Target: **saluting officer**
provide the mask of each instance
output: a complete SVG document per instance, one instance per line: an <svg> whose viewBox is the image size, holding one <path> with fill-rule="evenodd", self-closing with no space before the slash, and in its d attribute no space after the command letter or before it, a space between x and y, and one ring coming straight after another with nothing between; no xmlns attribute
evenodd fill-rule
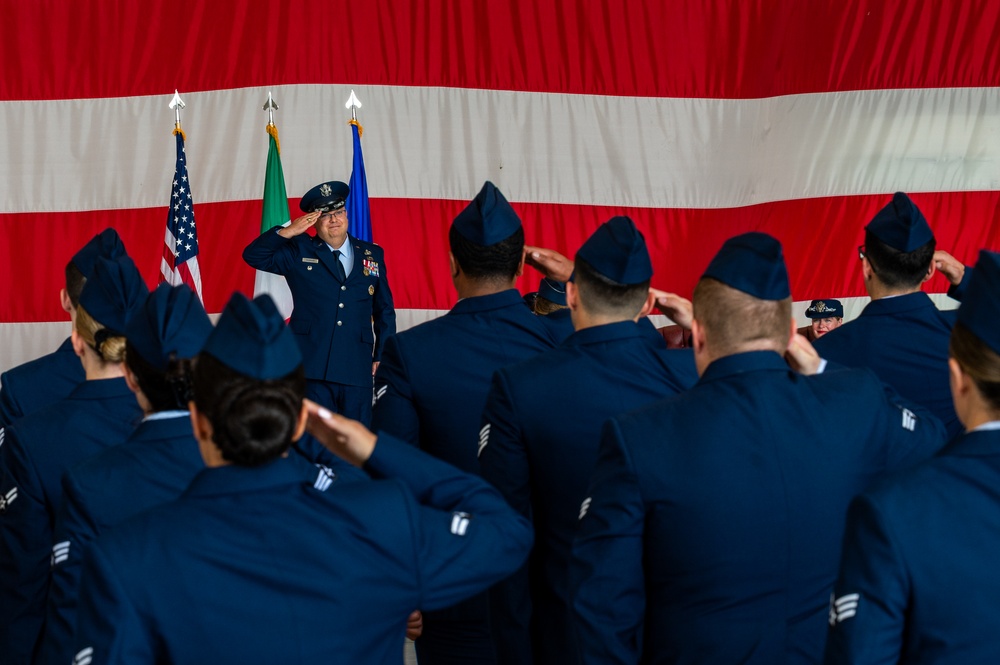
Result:
<svg viewBox="0 0 1000 665"><path fill-rule="evenodd" d="M142 662L266 663L400 663L408 614L415 607L444 607L480 590L518 568L531 546L530 526L487 483L440 462L385 434L377 437L358 423L312 407L313 433L345 460L366 468L376 481L317 485L302 478L300 458L286 453L306 426L305 382L298 345L268 296L251 301L236 293L227 305L195 365L190 419L206 468L176 501L154 508L103 533L85 553L75 660L114 664Z"/></svg>
<svg viewBox="0 0 1000 665"><path fill-rule="evenodd" d="M294 307L289 323L301 348L310 398L339 412L367 424L371 422L373 376L380 360L385 340L396 332L396 320L383 251L378 245L350 237L345 203L350 191L346 183L331 180L309 190L300 201L300 207L306 214L292 221L289 226L268 231L249 244L243 253L244 260L252 267L285 276L293 298ZM305 235L309 228L315 228L316 236Z"/></svg>
<svg viewBox="0 0 1000 665"><path fill-rule="evenodd" d="M804 315L811 320L810 326L804 331L800 328L800 333L805 331L808 341L815 341L829 332L841 326L843 322L844 312L842 303L835 299L824 299L820 300L812 300Z"/></svg>
<svg viewBox="0 0 1000 665"><path fill-rule="evenodd" d="M835 578L846 509L851 498L882 473L929 458L943 443L941 424L919 407L909 410L889 402L882 384L868 371L843 369L808 378L791 370L782 357L794 332L789 285L780 243L764 233L748 233L728 240L710 263L694 292L693 348L700 379L690 390L612 419L605 425L593 478L581 508L570 573L575 627L584 663L815 663L822 654L829 597ZM801 438L801 431L814 429L817 423L836 423L839 436Z"/></svg>
<svg viewBox="0 0 1000 665"><path fill-rule="evenodd" d="M499 488L514 508L533 521L537 540L528 567L491 590L491 627L501 664L569 663L577 661L576 643L569 630L570 604L567 571L580 508L592 473L603 423L610 417L687 389L698 379L691 350L668 350L637 323L654 305L649 288L653 270L645 239L628 217L616 217L600 226L576 253L574 275L566 285L565 295L576 331L553 350L495 372L486 404L478 457L484 478Z"/></svg>
<svg viewBox="0 0 1000 665"><path fill-rule="evenodd" d="M68 337L56 351L13 368L0 375L0 427L11 424L18 418L66 397L86 378L79 359L74 352L71 341ZM125 249L117 232L109 227L95 236L74 255L65 267L65 287L60 290L60 303L73 322L83 286L92 273L98 257L113 259L126 254Z"/></svg>
<svg viewBox="0 0 1000 665"><path fill-rule="evenodd" d="M64 555L54 558L48 601L40 663L62 664L72 662L78 586L83 551L101 532L146 509L176 499L204 466L192 430L187 404L190 398L190 374L192 359L198 354L213 327L198 297L188 286L160 284L126 325L124 378L143 412L143 420L122 445L110 447L67 471L63 478L64 500L58 510L54 538Z"/></svg>
<svg viewBox="0 0 1000 665"><path fill-rule="evenodd" d="M1000 569L996 564L1000 546L1000 306L1000 254L982 250L951 334L949 368L953 400L965 431L930 462L889 479L856 498L849 511L840 573L829 611L830 628L825 662L831 665L871 663L1000 663L1000 605Z"/></svg>
<svg viewBox="0 0 1000 665"><path fill-rule="evenodd" d="M86 380L75 388L68 397L27 415L8 428L0 454L3 472L0 476L0 650L6 664L30 663L42 627L51 564L66 555L66 543L53 542L54 516L63 498L61 480L67 469L99 452L124 441L143 415L124 379L125 330L128 318L141 307L149 292L131 259L123 255L113 261L98 257L92 274L80 294L71 340L85 372Z"/></svg>
<svg viewBox="0 0 1000 665"><path fill-rule="evenodd" d="M538 354L560 341L557 332L541 317L533 315L514 286L523 268L524 234L520 219L496 186L487 181L477 196L453 221L449 233L451 275L460 299L446 315L404 331L387 341L377 376L373 429L394 435L467 472L478 473L477 446L481 424L480 420L494 370ZM492 663L495 657L488 625L488 600L484 594L461 605L442 612L424 613L424 635L415 642L420 665Z"/></svg>
<svg viewBox="0 0 1000 665"><path fill-rule="evenodd" d="M956 416L949 391L947 363L950 332L955 320L955 311L939 311L927 295L921 291L921 285L932 277L936 266L946 266L939 259L945 252L935 252L936 240L923 214L905 193L897 192L889 203L879 211L865 228L865 243L859 250L865 286L872 299L857 318L819 338L815 344L816 351L824 358L848 367L865 367L873 370L880 379L894 388L902 397L927 407L943 422L950 437L961 431L961 425ZM960 285L963 274L949 269L945 274L955 287Z"/></svg>

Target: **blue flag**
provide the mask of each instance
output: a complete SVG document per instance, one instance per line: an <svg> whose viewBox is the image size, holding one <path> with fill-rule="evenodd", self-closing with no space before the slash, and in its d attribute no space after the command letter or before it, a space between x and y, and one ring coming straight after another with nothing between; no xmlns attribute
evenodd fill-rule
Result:
<svg viewBox="0 0 1000 665"><path fill-rule="evenodd" d="M351 236L364 241L372 242L372 229L367 184L360 137L360 126L355 122L351 122L353 137L353 168L349 183L350 193L346 202L349 224L348 232Z"/></svg>

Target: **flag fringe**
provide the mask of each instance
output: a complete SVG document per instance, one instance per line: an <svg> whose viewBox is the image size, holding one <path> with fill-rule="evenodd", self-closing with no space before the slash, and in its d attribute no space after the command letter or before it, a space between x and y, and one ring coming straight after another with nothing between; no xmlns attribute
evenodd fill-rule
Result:
<svg viewBox="0 0 1000 665"><path fill-rule="evenodd" d="M269 123L266 127L266 132L270 135L275 139L276 148L279 155L280 155L280 141L278 137L278 131L276 125Z"/></svg>
<svg viewBox="0 0 1000 665"><path fill-rule="evenodd" d="M357 120L353 119L349 120L347 124L352 125L354 125L358 127L358 131L359 137L360 139L363 135L363 127Z"/></svg>

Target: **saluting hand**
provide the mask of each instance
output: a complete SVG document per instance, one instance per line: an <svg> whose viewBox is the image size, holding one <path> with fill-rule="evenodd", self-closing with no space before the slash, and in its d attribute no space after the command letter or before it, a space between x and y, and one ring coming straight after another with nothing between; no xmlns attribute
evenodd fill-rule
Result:
<svg viewBox="0 0 1000 665"><path fill-rule="evenodd" d="M303 401L308 413L307 430L331 452L351 464L360 467L371 457L378 437L359 422L331 412L327 409L307 399Z"/></svg>
<svg viewBox="0 0 1000 665"><path fill-rule="evenodd" d="M935 268L943 274L952 285L956 286L960 284L965 272L965 265L963 264L950 254L943 250L936 250L933 255L933 260Z"/></svg>
<svg viewBox="0 0 1000 665"><path fill-rule="evenodd" d="M278 235L287 238L291 238L302 234L315 225L322 213L318 210L301 216L292 221L290 225L282 228L278 231Z"/></svg>
<svg viewBox="0 0 1000 665"><path fill-rule="evenodd" d="M817 373L822 360L818 353L806 337L796 332L791 338L785 354L786 361L792 369L804 375L813 375Z"/></svg>
<svg viewBox="0 0 1000 665"><path fill-rule="evenodd" d="M573 262L558 252L538 247L526 245L524 249L524 259L527 264L537 269L550 279L562 282L567 282L572 273L574 268Z"/></svg>
<svg viewBox="0 0 1000 665"><path fill-rule="evenodd" d="M650 287L649 291L654 296L657 309L685 330L690 330L693 319L693 306L691 301L676 294L664 291Z"/></svg>

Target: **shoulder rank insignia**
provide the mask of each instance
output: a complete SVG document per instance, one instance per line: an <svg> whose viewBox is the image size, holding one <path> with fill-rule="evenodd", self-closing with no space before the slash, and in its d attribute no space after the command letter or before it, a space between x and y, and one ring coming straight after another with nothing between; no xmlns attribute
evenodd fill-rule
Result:
<svg viewBox="0 0 1000 665"><path fill-rule="evenodd" d="M375 290L373 285L369 285L368 289L369 295L373 296Z"/></svg>

